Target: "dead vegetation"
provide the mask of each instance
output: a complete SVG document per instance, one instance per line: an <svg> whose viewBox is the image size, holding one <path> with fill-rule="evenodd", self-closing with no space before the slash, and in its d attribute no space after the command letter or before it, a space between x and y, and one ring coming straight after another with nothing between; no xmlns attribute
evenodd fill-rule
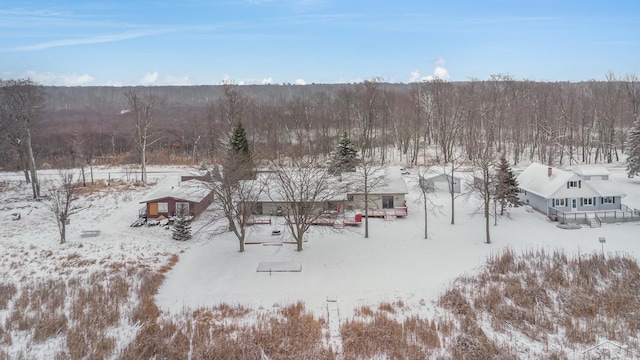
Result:
<svg viewBox="0 0 640 360"><path fill-rule="evenodd" d="M152 268L129 263L103 267L107 270L86 275L54 280L39 280L17 284L6 282L0 284L0 311L5 311L5 321L0 326L0 346L7 347L14 343L16 334L28 333L28 348L62 338L64 346L54 354L59 359L110 358L129 359L152 358L182 359L193 358L255 359L265 355L272 359L364 359L377 358L400 359L443 359L520 358L522 352L534 357L566 359L606 339L627 345L626 357L639 353L640 313L640 266L629 256L590 254L570 258L560 251L549 253L543 250L532 251L519 255L508 249L490 257L485 267L473 276L460 277L437 299L438 313L431 319L415 315L411 307L400 300L355 308L353 318L344 320L340 330L342 352L336 353L329 340L328 325L325 319L314 317L301 302L262 311L224 304L175 315L163 315L154 302L154 297L165 276L178 261L178 255L167 256L165 265ZM115 331L123 326L138 330L134 337L124 341ZM87 261L75 252L61 259L75 266ZM26 348L18 354L0 350L0 359L29 357ZM530 340L514 342L517 338Z"/></svg>
<svg viewBox="0 0 640 360"><path fill-rule="evenodd" d="M604 340L611 340L628 346L628 354L640 352L638 344L640 317L640 276L638 263L630 257L618 254L605 256L597 253L570 258L560 250L549 253L542 249L517 255L509 248L490 257L485 268L474 277L461 278L440 298L440 304L454 313L459 322L472 321L480 324L480 319L487 318L491 329L511 337L521 334L550 352L557 358L567 358L566 353L590 347Z"/></svg>

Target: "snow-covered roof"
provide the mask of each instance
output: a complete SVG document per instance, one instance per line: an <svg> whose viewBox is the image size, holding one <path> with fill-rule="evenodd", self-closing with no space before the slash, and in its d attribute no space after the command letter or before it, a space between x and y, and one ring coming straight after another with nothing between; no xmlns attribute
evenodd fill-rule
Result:
<svg viewBox="0 0 640 360"><path fill-rule="evenodd" d="M595 181L589 181L585 184L590 187L600 196L619 196L623 197L627 194L621 190L619 185L617 185L607 180L599 180Z"/></svg>
<svg viewBox="0 0 640 360"><path fill-rule="evenodd" d="M390 166L383 169L384 171L375 172L370 175L371 177L368 182L370 187L369 194L374 194L378 195L383 194L408 194L408 188L404 179L401 173L400 167L396 166ZM343 173L342 178L349 184L348 194L364 194L362 187L364 186L364 182L362 173L354 172Z"/></svg>
<svg viewBox="0 0 640 360"><path fill-rule="evenodd" d="M596 165L582 165L574 167L572 171L577 174L581 176L607 176L611 174L605 167Z"/></svg>
<svg viewBox="0 0 640 360"><path fill-rule="evenodd" d="M450 174L445 174L441 169L439 170L435 170L431 169L425 173L423 177L425 180L429 180L436 179L444 181L449 181L447 180L450 176ZM461 179L459 176L454 174L453 178L457 180Z"/></svg>
<svg viewBox="0 0 640 360"><path fill-rule="evenodd" d="M581 177L575 172L555 168L551 168L551 176L548 176L549 167L538 163L533 163L518 176L518 181L520 188L548 199L553 198L574 197L577 195L582 197L603 196L625 196L624 192L620 190L612 183L608 180L588 181L582 181L580 188L567 188L567 182L581 180ZM591 176L598 175L605 175L604 171L608 172L605 168L596 166L592 170L590 166L584 166L582 174Z"/></svg>
<svg viewBox="0 0 640 360"><path fill-rule="evenodd" d="M555 168L551 168L551 176L548 176L549 167L545 165L537 163L532 163L519 175L517 179L519 186L527 191L541 196L545 198L551 198L558 194L561 190L566 189L566 185L568 181L576 180L580 179L578 175L572 172Z"/></svg>
<svg viewBox="0 0 640 360"><path fill-rule="evenodd" d="M165 198L171 198L190 201L191 202L199 202L211 194L211 189L206 182L194 179L185 181L178 186L162 189L151 194L144 200L139 203L145 203Z"/></svg>
<svg viewBox="0 0 640 360"><path fill-rule="evenodd" d="M262 184L254 187L256 191L261 190L255 200L259 202L287 202L279 190L281 186L279 182L273 174L261 173L258 179L254 180L243 180L247 182L254 182L258 181L263 183ZM336 177L336 182L333 187L330 183L317 197L318 201L341 201L346 200L346 193L344 189L344 183L339 183Z"/></svg>

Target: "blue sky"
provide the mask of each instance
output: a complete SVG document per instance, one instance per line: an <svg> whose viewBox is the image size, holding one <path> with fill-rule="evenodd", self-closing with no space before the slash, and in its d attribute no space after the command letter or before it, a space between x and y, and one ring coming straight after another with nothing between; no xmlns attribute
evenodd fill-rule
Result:
<svg viewBox="0 0 640 360"><path fill-rule="evenodd" d="M321 0L158 0L67 1L49 0L0 1L0 78L29 77L45 85L185 85L218 84L226 80L241 84L320 83L358 82L376 77L391 82L409 82L438 77L450 80L486 79L493 74L506 74L518 79L541 81L564 81L603 80L609 70L620 77L630 73L640 74L640 1L506 0L377 1Z"/></svg>

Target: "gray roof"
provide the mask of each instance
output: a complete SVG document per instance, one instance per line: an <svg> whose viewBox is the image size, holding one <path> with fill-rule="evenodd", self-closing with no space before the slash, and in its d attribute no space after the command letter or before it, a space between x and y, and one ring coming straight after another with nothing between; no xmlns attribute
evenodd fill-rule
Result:
<svg viewBox="0 0 640 360"><path fill-rule="evenodd" d="M587 181L585 184L590 187L600 196L618 196L623 197L627 195L621 190L619 186L607 180L598 180L596 181Z"/></svg>
<svg viewBox="0 0 640 360"><path fill-rule="evenodd" d="M606 176L611 174L605 167L596 165L580 165L582 166L577 166L572 169L573 172L581 176Z"/></svg>
<svg viewBox="0 0 640 360"><path fill-rule="evenodd" d="M381 195L388 194L408 194L408 188L404 179L398 166L385 167L383 171L376 172L368 182L372 184L378 183L378 185L374 185L369 189L369 194ZM356 172L354 173L343 173L342 176L352 183L349 190L347 190L347 194L365 194L361 187L364 185L362 174Z"/></svg>
<svg viewBox="0 0 640 360"><path fill-rule="evenodd" d="M573 172L556 168L551 168L551 176L548 176L549 167L538 163L532 163L519 175L517 180L521 188L527 191L541 196L547 199L552 198L558 198L578 196L584 197L599 196L624 196L624 193L608 180L594 181L586 181L581 179L579 175ZM580 189L567 189L567 182L582 180L582 185Z"/></svg>
<svg viewBox="0 0 640 360"><path fill-rule="evenodd" d="M552 198L558 191L566 188L566 183L572 179L579 180L579 177L575 174L571 172L555 168L551 168L552 175L548 177L548 171L549 167L545 165L537 163L532 163L519 175L517 180L521 188L546 198ZM560 198L565 196L556 196Z"/></svg>
<svg viewBox="0 0 640 360"><path fill-rule="evenodd" d="M139 203L145 203L166 198L172 198L180 200L184 200L197 203L201 201L211 194L211 188L207 183L196 179L181 182L181 185L170 188L161 189L151 194L144 200Z"/></svg>

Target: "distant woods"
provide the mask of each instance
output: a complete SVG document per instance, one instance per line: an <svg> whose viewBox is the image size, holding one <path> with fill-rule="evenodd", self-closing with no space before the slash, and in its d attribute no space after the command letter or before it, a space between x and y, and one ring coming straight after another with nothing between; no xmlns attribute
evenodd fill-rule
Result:
<svg viewBox="0 0 640 360"><path fill-rule="evenodd" d="M389 84L376 79L354 84L310 85L236 85L173 87L42 87L43 106L38 109L38 121L30 124L33 153L38 165L67 166L79 158L112 163L140 163L140 137L135 137L136 127L132 120L132 94L144 99L154 99L152 127L148 129L152 139L145 146L145 163L176 163L195 164L215 162L222 156L221 150L235 124L243 123L251 152L267 159L291 155L329 156L345 133L364 159L375 158L384 163L391 161L413 164L423 163L428 147L433 161L450 162L460 149L470 163L487 145L513 162L533 160L549 164L568 164L616 161L623 151L629 130L640 115L640 84L635 74L619 78L610 73L605 80L575 83L526 81L500 75L481 81L453 82L437 81L409 84ZM6 141L14 136L10 126L1 126L0 167L11 170L22 169L19 148Z"/></svg>

